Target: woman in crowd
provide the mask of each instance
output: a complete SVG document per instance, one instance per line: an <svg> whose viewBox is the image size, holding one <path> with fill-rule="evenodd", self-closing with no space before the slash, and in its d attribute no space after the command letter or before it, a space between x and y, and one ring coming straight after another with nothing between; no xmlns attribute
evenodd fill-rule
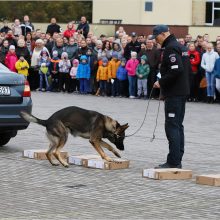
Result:
<svg viewBox="0 0 220 220"><path fill-rule="evenodd" d="M215 82L214 69L215 63L216 61L219 57L218 53L214 51L212 43L208 43L207 48L207 49L206 53L204 53L202 58L201 67L206 71L207 89L207 101L208 103L212 103L214 102L215 88Z"/></svg>
<svg viewBox="0 0 220 220"><path fill-rule="evenodd" d="M7 52L8 54L9 48L9 44L8 40L3 40L2 46L0 48L0 62L4 64L5 64L5 59Z"/></svg>
<svg viewBox="0 0 220 220"><path fill-rule="evenodd" d="M190 95L188 99L188 101L198 101L198 97L199 83L199 78L198 71L200 63L200 55L198 51L196 51L195 44L193 43L189 43L189 47L188 54L190 59L191 67L192 71L190 75Z"/></svg>
<svg viewBox="0 0 220 220"><path fill-rule="evenodd" d="M33 51L33 53L31 59L31 67L29 71L29 76L28 78L30 85L31 90L35 90L39 88L39 64L38 66L39 62L40 56L42 50L46 51L49 55L49 52L45 46L44 47L44 43L42 39L37 39L35 43L35 47Z"/></svg>
<svg viewBox="0 0 220 220"><path fill-rule="evenodd" d="M26 38L25 36L25 40L26 46L28 50L30 55L32 55L35 45L35 42L32 38L32 37L31 33L27 33Z"/></svg>
<svg viewBox="0 0 220 220"><path fill-rule="evenodd" d="M110 60L112 56L111 46L109 40L108 42L107 40L103 42L102 51L102 55L101 53L102 58L106 57L109 61Z"/></svg>
<svg viewBox="0 0 220 220"><path fill-rule="evenodd" d="M23 39L19 39L17 43L16 54L18 58L21 56L23 56L26 61L30 64L30 54L28 49L25 44L25 41Z"/></svg>

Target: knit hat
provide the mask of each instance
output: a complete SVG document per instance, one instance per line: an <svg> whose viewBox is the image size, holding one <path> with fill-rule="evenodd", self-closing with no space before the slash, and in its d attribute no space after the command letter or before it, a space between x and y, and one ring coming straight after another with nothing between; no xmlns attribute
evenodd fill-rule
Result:
<svg viewBox="0 0 220 220"><path fill-rule="evenodd" d="M131 56L136 56L137 58L137 52L133 51L131 52Z"/></svg>
<svg viewBox="0 0 220 220"><path fill-rule="evenodd" d="M9 50L15 50L15 46L14 45L10 45Z"/></svg>
<svg viewBox="0 0 220 220"><path fill-rule="evenodd" d="M83 55L80 57L81 62L82 60L86 60L87 62L87 56Z"/></svg>
<svg viewBox="0 0 220 220"><path fill-rule="evenodd" d="M125 58L121 58L121 63L126 63L126 59Z"/></svg>
<svg viewBox="0 0 220 220"><path fill-rule="evenodd" d="M56 57L58 56L58 51L54 50L53 52L53 56Z"/></svg>
<svg viewBox="0 0 220 220"><path fill-rule="evenodd" d="M49 55L48 51L44 48L44 50L43 48L40 54L41 56L46 53L48 57Z"/></svg>
<svg viewBox="0 0 220 220"><path fill-rule="evenodd" d="M141 60L144 60L146 63L147 59L147 57L148 56L145 55L141 56Z"/></svg>
<svg viewBox="0 0 220 220"><path fill-rule="evenodd" d="M102 58L102 63L108 63L108 59L105 57Z"/></svg>
<svg viewBox="0 0 220 220"><path fill-rule="evenodd" d="M118 52L114 51L112 53L112 58L117 58L118 60Z"/></svg>
<svg viewBox="0 0 220 220"><path fill-rule="evenodd" d="M62 52L61 57L61 58L65 58L64 57L68 58L68 54L66 52Z"/></svg>

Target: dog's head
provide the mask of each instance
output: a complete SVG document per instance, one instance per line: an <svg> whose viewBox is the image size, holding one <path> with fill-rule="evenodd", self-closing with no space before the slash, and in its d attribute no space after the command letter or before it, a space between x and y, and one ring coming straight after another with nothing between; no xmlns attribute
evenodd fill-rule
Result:
<svg viewBox="0 0 220 220"><path fill-rule="evenodd" d="M123 142L125 138L125 130L129 127L128 123L123 125L121 125L117 122L116 128L116 132L114 133L110 133L108 134L107 139L117 147L117 149L122 150L124 150L124 144Z"/></svg>

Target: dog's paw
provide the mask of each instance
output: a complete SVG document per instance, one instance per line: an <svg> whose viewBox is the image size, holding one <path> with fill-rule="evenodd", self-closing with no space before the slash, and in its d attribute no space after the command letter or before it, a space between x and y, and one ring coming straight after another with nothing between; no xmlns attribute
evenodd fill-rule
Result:
<svg viewBox="0 0 220 220"><path fill-rule="evenodd" d="M59 166L61 164L55 163L53 163L52 166Z"/></svg>
<svg viewBox="0 0 220 220"><path fill-rule="evenodd" d="M118 156L116 157L121 158L121 155L116 151L114 152L115 156Z"/></svg>
<svg viewBox="0 0 220 220"><path fill-rule="evenodd" d="M107 156L108 157L103 158L108 162L112 162L115 161L111 158Z"/></svg>
<svg viewBox="0 0 220 220"><path fill-rule="evenodd" d="M65 164L63 165L65 168L69 168L69 164Z"/></svg>

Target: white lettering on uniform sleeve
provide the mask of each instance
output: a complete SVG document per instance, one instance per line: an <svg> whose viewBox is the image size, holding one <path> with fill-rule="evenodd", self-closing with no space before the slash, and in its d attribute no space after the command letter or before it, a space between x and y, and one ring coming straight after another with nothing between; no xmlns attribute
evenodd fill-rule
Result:
<svg viewBox="0 0 220 220"><path fill-rule="evenodd" d="M178 65L174 65L170 67L172 68L170 69L178 69Z"/></svg>
<svg viewBox="0 0 220 220"><path fill-rule="evenodd" d="M175 117L175 113L168 113L168 117L173 118Z"/></svg>

